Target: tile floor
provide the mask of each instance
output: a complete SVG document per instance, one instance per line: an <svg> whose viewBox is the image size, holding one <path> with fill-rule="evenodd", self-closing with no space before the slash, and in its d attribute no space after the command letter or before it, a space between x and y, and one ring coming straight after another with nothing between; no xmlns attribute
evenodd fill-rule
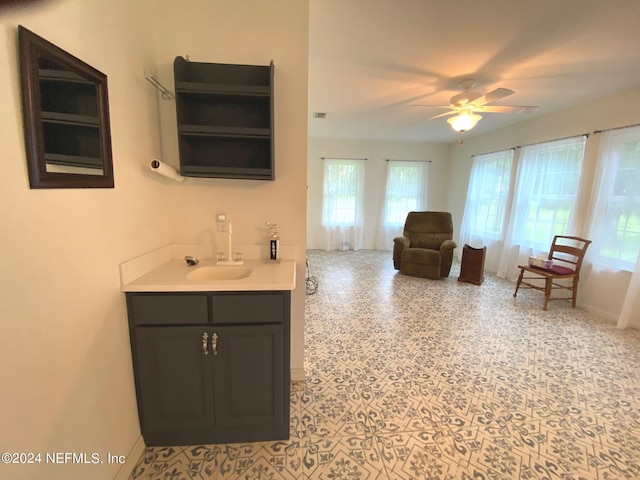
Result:
<svg viewBox="0 0 640 480"><path fill-rule="evenodd" d="M317 294L306 297L306 383L292 386L291 437L289 441L147 449L133 472L131 480L183 479L310 480L464 479L607 480L640 478L640 330L621 331L594 315L561 302L553 302L546 313L542 309L542 293L527 290L512 298L514 284L489 275L482 286L457 282L458 265L447 280L435 281L403 276L393 271L390 251L331 252L309 251L310 272L319 282Z"/></svg>

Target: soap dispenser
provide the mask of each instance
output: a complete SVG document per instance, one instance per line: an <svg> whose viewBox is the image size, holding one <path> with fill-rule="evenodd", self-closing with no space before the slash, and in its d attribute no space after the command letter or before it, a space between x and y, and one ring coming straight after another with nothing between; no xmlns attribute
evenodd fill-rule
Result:
<svg viewBox="0 0 640 480"><path fill-rule="evenodd" d="M269 230L269 250L270 260L280 260L279 245L279 224L266 223Z"/></svg>

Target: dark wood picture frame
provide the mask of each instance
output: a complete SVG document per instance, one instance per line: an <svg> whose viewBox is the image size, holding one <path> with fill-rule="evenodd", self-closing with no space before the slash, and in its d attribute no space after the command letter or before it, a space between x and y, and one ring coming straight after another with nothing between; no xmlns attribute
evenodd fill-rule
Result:
<svg viewBox="0 0 640 480"><path fill-rule="evenodd" d="M19 25L18 36L25 142L30 187L34 189L55 188L114 188L114 181L108 102L108 88L106 75L48 41Z"/></svg>

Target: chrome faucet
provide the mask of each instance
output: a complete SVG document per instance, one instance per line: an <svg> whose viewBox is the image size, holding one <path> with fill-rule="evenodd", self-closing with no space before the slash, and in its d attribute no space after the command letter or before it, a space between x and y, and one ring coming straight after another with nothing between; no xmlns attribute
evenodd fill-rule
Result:
<svg viewBox="0 0 640 480"><path fill-rule="evenodd" d="M227 229L228 237L228 254L226 259L218 259L217 264L230 265L242 265L244 261L240 258L240 254L238 254L238 258L234 259L233 251L232 246L232 225L230 221L228 221Z"/></svg>
<svg viewBox="0 0 640 480"><path fill-rule="evenodd" d="M198 264L199 263L199 259L195 257L187 255L187 256L184 257L185 261L186 262L188 266L194 266Z"/></svg>
<svg viewBox="0 0 640 480"><path fill-rule="evenodd" d="M228 262L233 260L232 239L232 226L231 221L228 221L228 253L227 258Z"/></svg>

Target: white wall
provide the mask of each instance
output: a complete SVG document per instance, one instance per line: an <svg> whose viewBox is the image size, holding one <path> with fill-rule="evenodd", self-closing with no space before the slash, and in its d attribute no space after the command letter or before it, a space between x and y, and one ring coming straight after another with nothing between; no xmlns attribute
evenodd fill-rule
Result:
<svg viewBox="0 0 640 480"><path fill-rule="evenodd" d="M0 452L69 452L98 452L105 458L107 453L127 455L140 434L138 425L124 297L119 290L118 263L171 241L171 218L157 213L166 203L160 183L142 177L140 160L159 154L156 99L142 75L143 64L153 57L150 38L144 28L145 5L121 0L109 2L85 2L78 0L39 2L32 7L6 6L0 9L0 90L3 98L0 119L2 171L0 194L0 251L3 257L0 272L0 386ZM23 132L17 52L17 24L21 24L100 70L108 76L115 189L29 190ZM113 479L119 466L45 465L38 465L0 466L0 478L17 478Z"/></svg>
<svg viewBox="0 0 640 480"><path fill-rule="evenodd" d="M167 1L153 7L156 14L153 26L158 79L173 91L173 60L179 55L198 62L209 62L266 65L273 59L275 67L275 181L208 179L190 178L179 184L167 180L164 194L170 205L167 213L171 219L172 243L224 243L225 239L215 232L215 213L228 213L233 223L233 240L235 244L267 244L265 224L271 222L280 224L281 244L295 245L295 259L298 263L296 288L292 295L292 369L302 373L304 366L304 323L306 232L305 228L306 200L307 102L308 40L308 1L282 0L267 2L244 0L232 2L193 0L186 7L183 3ZM178 157L174 103L160 100L160 124L163 134L163 160L170 165L178 166Z"/></svg>
<svg viewBox="0 0 640 480"><path fill-rule="evenodd" d="M226 211L233 217L236 241L249 244L261 241L259 231L266 220L281 223L283 243L297 245L295 257L299 261L297 290L293 294L292 367L302 369L303 359L306 163L308 2L297 0L215 2L191 1L188 7L177 2L52 0L30 6L0 6L0 91L4 92L0 118L2 172L0 194L0 251L4 254L0 271L0 386L0 452L94 452L127 455L140 436L135 399L124 296L119 290L118 263L168 243L210 241L215 212ZM159 69L180 53L198 61L263 64L273 58L276 66L276 182L191 179L178 185L147 171L149 159L163 157L157 93L143 77L143 70ZM30 190L26 168L16 42L19 23L101 70L108 77L115 178L115 189ZM0 466L0 478L113 479L119 466L43 465ZM163 158L175 164L176 158Z"/></svg>
<svg viewBox="0 0 640 480"><path fill-rule="evenodd" d="M397 142L316 138L309 138L307 181L308 185L307 198L307 247L313 249L323 248L322 239L323 158L366 158L364 204L364 234L363 249L375 249L377 245L378 228L384 201L387 159L400 160L431 160L427 168L428 182L426 196L426 210L446 210L448 198L446 187L449 181L448 144Z"/></svg>
<svg viewBox="0 0 640 480"><path fill-rule="evenodd" d="M472 162L471 155L489 152L586 133L640 123L640 87L576 107L536 117L490 133L476 136L465 134L464 146L451 145L450 149L452 172L448 200L449 207L454 214L455 232L459 234ZM616 320L621 310L630 277L630 272L617 272L584 264L579 299L584 306L612 320ZM631 316L630 325L640 327L640 300L638 300Z"/></svg>

